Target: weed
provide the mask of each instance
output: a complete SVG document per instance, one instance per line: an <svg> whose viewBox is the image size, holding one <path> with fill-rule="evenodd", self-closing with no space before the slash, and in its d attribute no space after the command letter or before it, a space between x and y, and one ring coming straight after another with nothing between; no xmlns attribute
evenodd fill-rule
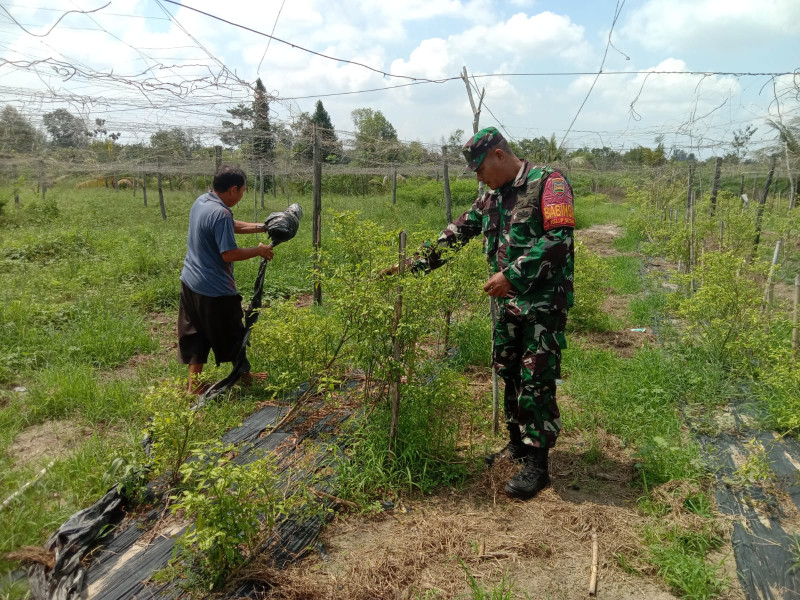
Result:
<svg viewBox="0 0 800 600"><path fill-rule="evenodd" d="M472 600L511 600L514 596L514 582L506 572L498 583L488 588L484 585L478 583L462 559L458 557L459 562L467 577L468 584L470 588Z"/></svg>

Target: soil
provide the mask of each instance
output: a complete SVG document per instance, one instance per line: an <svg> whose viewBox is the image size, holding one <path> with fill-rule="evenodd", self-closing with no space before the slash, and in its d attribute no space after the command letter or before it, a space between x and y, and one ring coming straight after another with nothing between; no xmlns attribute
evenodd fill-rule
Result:
<svg viewBox="0 0 800 600"><path fill-rule="evenodd" d="M625 329L617 331L583 332L570 336L570 340L593 348L610 349L619 357L630 358L640 349L647 346L655 345L657 340L651 329L647 328L645 332L636 332Z"/></svg>
<svg viewBox="0 0 800 600"><path fill-rule="evenodd" d="M624 255L613 247L613 239L624 236L624 229L620 226L616 224L603 224L591 226L587 228L574 231L576 239L582 242L591 250L600 256L615 256Z"/></svg>
<svg viewBox="0 0 800 600"><path fill-rule="evenodd" d="M312 555L283 572L255 564L246 578L266 580L274 586L266 598L318 600L332 598L354 599L435 597L440 598L470 597L469 576L489 591L504 581L513 587L513 597L587 599L591 562L592 534L597 534L599 546L598 598L667 600L675 597L651 568L636 560L642 544L638 534L648 519L636 511L637 490L630 485L635 473L635 462L619 439L599 430L592 460L579 437L564 436L551 456L552 486L527 503L507 498L502 488L518 467L503 459L466 489L444 491L432 497L397 501L392 510L375 515L353 515L339 518L323 532L322 544ZM666 499L675 499L673 513L663 518L689 525L695 516L682 510L683 491L672 483L660 494ZM622 556L639 575L624 571L617 556Z"/></svg>
<svg viewBox="0 0 800 600"><path fill-rule="evenodd" d="M43 463L66 456L77 447L76 442L86 439L92 435L92 429L73 420L62 420L60 421L50 421L30 427L20 433L6 450L14 462L16 469L29 465Z"/></svg>

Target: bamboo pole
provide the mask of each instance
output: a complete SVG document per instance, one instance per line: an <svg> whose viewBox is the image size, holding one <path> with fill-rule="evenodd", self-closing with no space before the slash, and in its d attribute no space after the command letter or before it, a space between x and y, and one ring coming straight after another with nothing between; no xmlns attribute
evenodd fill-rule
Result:
<svg viewBox="0 0 800 600"><path fill-rule="evenodd" d="M396 294L392 341L393 348L392 353L393 369L391 385L392 409L389 437L389 451L392 455L395 449L399 422L400 390L400 384L402 373L400 366L402 359L402 349L401 340L398 332L402 315L403 292L402 279L405 268L406 233L403 229L398 235L398 269L399 279Z"/></svg>
<svg viewBox="0 0 800 600"><path fill-rule="evenodd" d="M592 555L591 570L589 588L589 595L594 596L596 593L597 587L598 565L599 546L597 536L597 535L594 531L592 534Z"/></svg>

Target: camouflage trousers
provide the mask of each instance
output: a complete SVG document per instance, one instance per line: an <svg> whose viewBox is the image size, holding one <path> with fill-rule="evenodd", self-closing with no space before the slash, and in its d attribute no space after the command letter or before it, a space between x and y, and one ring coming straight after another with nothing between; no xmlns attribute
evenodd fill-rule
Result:
<svg viewBox="0 0 800 600"><path fill-rule="evenodd" d="M566 347L564 332L567 316L566 311L543 312L538 310L535 314L516 316L501 308L493 334L493 360L499 376L505 381L504 407L508 428L519 426L524 443L536 447L552 447L555 443L561 427L560 413L556 401L556 379L560 378L561 349Z"/></svg>

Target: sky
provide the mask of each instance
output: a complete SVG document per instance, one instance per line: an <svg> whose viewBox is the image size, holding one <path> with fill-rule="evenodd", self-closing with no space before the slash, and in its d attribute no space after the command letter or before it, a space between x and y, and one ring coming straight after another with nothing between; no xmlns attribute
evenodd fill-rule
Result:
<svg viewBox="0 0 800 600"><path fill-rule="evenodd" d="M480 126L497 125L510 139L553 135L568 148L653 146L660 135L666 146L686 149L705 157L729 151L734 132L751 124L759 128L753 142L766 143L776 137L763 119L800 116L800 76L736 75L743 73L791 73L800 67L800 0L584 0L553 2L541 0L391 0L264 0L260 2L188 0L182 5L153 0L0 0L0 103L14 105L35 122L53 108L64 107L88 120L103 118L109 130L123 132L120 142L146 141L155 130L180 125L212 141L228 108L252 96L247 86L260 76L272 96L272 120L289 124L321 98L336 129L346 136L354 128L350 112L357 108L379 109L394 126L400 139L436 145L458 128L471 133L473 116L460 70L467 67L476 101L479 89L485 89ZM188 6L282 40L287 44L193 11ZM654 71L700 71L702 75L646 73ZM338 59L333 61L289 44Z"/></svg>

